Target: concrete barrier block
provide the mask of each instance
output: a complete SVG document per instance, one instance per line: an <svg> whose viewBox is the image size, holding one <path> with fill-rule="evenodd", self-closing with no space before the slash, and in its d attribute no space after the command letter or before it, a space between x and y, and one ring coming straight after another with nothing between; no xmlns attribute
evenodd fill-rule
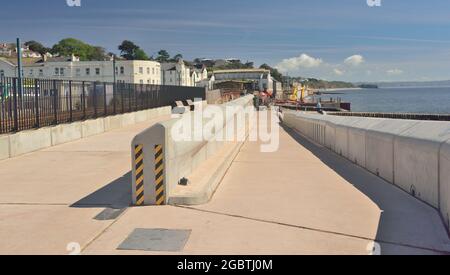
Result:
<svg viewBox="0 0 450 275"><path fill-rule="evenodd" d="M103 118L89 120L81 122L82 126L82 136L83 138L88 137L95 135L100 134L105 132L105 122Z"/></svg>
<svg viewBox="0 0 450 275"><path fill-rule="evenodd" d="M439 177L440 183L440 191L439 189L440 197L440 207L441 213L446 223L448 229L450 229L450 140L442 144L440 152L440 165L439 169L440 173Z"/></svg>
<svg viewBox="0 0 450 275"><path fill-rule="evenodd" d="M3 135L1 136L0 137L0 160L6 159L10 157L10 140L9 135Z"/></svg>
<svg viewBox="0 0 450 275"><path fill-rule="evenodd" d="M174 127L183 127L190 130L191 137L195 137L196 130L199 133L203 133L203 129L192 128L188 123L193 123L194 117L191 112L186 115L159 123L150 128L146 129L135 137L132 142L132 154L135 162L135 146L142 146L144 151L144 172L145 198L142 203L148 205L155 204L156 200L155 195L155 187L154 162L155 154L152 150L156 144L163 145L164 151L164 183L166 199L170 198L172 190L176 188L180 179L184 177L189 178L193 171L210 158L219 150L218 146L224 142L218 142L206 140L200 140L195 139L186 141L181 141L172 137ZM171 107L163 107L154 110L154 114L158 116L171 114ZM242 105L252 101L253 96L248 96L231 103ZM133 190L133 203L136 203L138 197L135 190ZM133 166L133 184L136 184L136 171ZM213 192L207 192L203 190L208 194L212 196ZM211 119L205 119L205 123ZM214 187L207 186L207 188L216 188Z"/></svg>
<svg viewBox="0 0 450 275"><path fill-rule="evenodd" d="M389 182L394 184L394 140L396 136L415 125L419 122L418 121L385 119L375 126L367 130L366 137L366 163L365 168L371 172L379 176Z"/></svg>
<svg viewBox="0 0 450 275"><path fill-rule="evenodd" d="M53 146L61 144L80 139L82 138L82 129L81 122L74 122L72 123L59 125L51 128L52 144Z"/></svg>
<svg viewBox="0 0 450 275"><path fill-rule="evenodd" d="M171 110L172 110L171 106L164 106L166 107L162 107L161 115L164 116L169 115L171 114Z"/></svg>
<svg viewBox="0 0 450 275"><path fill-rule="evenodd" d="M146 109L148 119L150 120L155 118L156 117L155 113L155 109L148 109L147 111Z"/></svg>
<svg viewBox="0 0 450 275"><path fill-rule="evenodd" d="M362 119L366 119L365 118L361 118L347 117L345 120L333 121L334 126L336 131L335 136L335 152L340 155L348 159L349 159L349 130L350 126Z"/></svg>
<svg viewBox="0 0 450 275"><path fill-rule="evenodd" d="M106 117L104 118L104 122L105 132L113 130L122 128L122 122L123 118L122 115L114 115L116 116L112 116Z"/></svg>
<svg viewBox="0 0 450 275"><path fill-rule="evenodd" d="M47 127L39 129L27 131L23 131L9 136L10 140L10 157L15 157L42 149L50 147L52 143L51 127Z"/></svg>
<svg viewBox="0 0 450 275"><path fill-rule="evenodd" d="M148 116L146 111L139 111L135 113L135 122L138 123L144 122L148 120Z"/></svg>
<svg viewBox="0 0 450 275"><path fill-rule="evenodd" d="M134 125L136 123L135 114L136 113L127 113L122 115L122 127L131 126L129 125Z"/></svg>
<svg viewBox="0 0 450 275"><path fill-rule="evenodd" d="M448 122L441 122L427 121L425 122L420 122L395 138L394 143L394 183L401 188L435 207L439 207L439 200L438 196L439 188L439 153L441 144L450 138L450 126Z"/></svg>
<svg viewBox="0 0 450 275"><path fill-rule="evenodd" d="M359 120L350 126L348 130L348 159L356 164L361 166L365 168L366 166L366 160L367 156L366 151L367 151L366 146L366 139L368 130L372 128L376 128L378 124L383 121L383 119L373 118L368 118Z"/></svg>

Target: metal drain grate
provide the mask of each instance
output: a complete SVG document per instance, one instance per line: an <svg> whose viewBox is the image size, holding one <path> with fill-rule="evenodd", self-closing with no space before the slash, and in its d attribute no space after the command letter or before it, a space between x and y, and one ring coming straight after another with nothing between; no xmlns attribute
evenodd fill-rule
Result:
<svg viewBox="0 0 450 275"><path fill-rule="evenodd" d="M126 208L121 209L117 209L107 208L100 213L93 219L101 221L110 220L114 220L122 214L126 209Z"/></svg>
<svg viewBox="0 0 450 275"><path fill-rule="evenodd" d="M137 250L146 251L169 252L177 252L182 251L191 233L191 230L179 230L157 229L135 229L127 238L123 243L119 245L118 250Z"/></svg>

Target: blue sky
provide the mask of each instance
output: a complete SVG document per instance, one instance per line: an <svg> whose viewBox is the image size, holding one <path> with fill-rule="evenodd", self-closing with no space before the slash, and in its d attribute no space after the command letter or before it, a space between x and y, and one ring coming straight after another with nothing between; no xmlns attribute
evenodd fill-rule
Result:
<svg viewBox="0 0 450 275"><path fill-rule="evenodd" d="M68 7L65 0L3 0L0 12L0 41L13 41L17 37L27 40L36 40L50 46L65 37L74 37L105 48L109 51L115 51L122 40L129 39L141 46L149 54L154 56L159 49L167 49L171 54L182 53L186 59L201 58L238 58L276 66L289 75L315 77L333 80L360 81L389 81L412 80L416 81L450 79L450 0L381 0L381 7L369 7L365 0L280 0L276 1L256 0L163 0L81 0L82 7Z"/></svg>

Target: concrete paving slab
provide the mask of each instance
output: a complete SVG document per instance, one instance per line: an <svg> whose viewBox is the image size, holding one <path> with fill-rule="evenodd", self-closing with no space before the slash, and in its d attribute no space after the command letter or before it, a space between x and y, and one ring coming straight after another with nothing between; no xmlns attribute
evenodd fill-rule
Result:
<svg viewBox="0 0 450 275"><path fill-rule="evenodd" d="M267 223L232 217L227 215L220 215L175 207L167 206L165 207L148 207L132 208L117 222L83 251L83 254L145 254L149 255L164 254L173 254L165 252L150 252L117 250L116 248L122 243L135 228L160 228L193 230L183 251L174 254L233 254L240 255L255 254L367 254L368 241L349 237L334 235L279 225L275 223ZM150 220L142 217L152 217Z"/></svg>
<svg viewBox="0 0 450 275"><path fill-rule="evenodd" d="M106 228L110 225L111 221L97 221L92 218L104 209L100 208L70 208L65 205L0 205L0 254L61 254L68 255L70 251L67 250L67 246L71 243L78 243L81 249L91 241Z"/></svg>

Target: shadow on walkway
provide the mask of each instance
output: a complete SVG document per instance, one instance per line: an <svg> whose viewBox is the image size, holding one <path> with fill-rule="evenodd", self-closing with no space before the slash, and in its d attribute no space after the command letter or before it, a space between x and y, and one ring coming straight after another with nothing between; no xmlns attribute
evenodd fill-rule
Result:
<svg viewBox="0 0 450 275"><path fill-rule="evenodd" d="M131 171L91 194L78 201L70 206L76 208L94 208L102 207L116 209L121 209L126 208L130 205L131 201Z"/></svg>
<svg viewBox="0 0 450 275"><path fill-rule="evenodd" d="M311 142L292 129L282 125L280 126L295 140L302 146L311 152L325 164L365 195L379 207L383 211L380 218L376 240L381 245L381 254L450 254L450 240L441 218L437 210L411 196L405 192L364 169L354 164L326 148Z"/></svg>

